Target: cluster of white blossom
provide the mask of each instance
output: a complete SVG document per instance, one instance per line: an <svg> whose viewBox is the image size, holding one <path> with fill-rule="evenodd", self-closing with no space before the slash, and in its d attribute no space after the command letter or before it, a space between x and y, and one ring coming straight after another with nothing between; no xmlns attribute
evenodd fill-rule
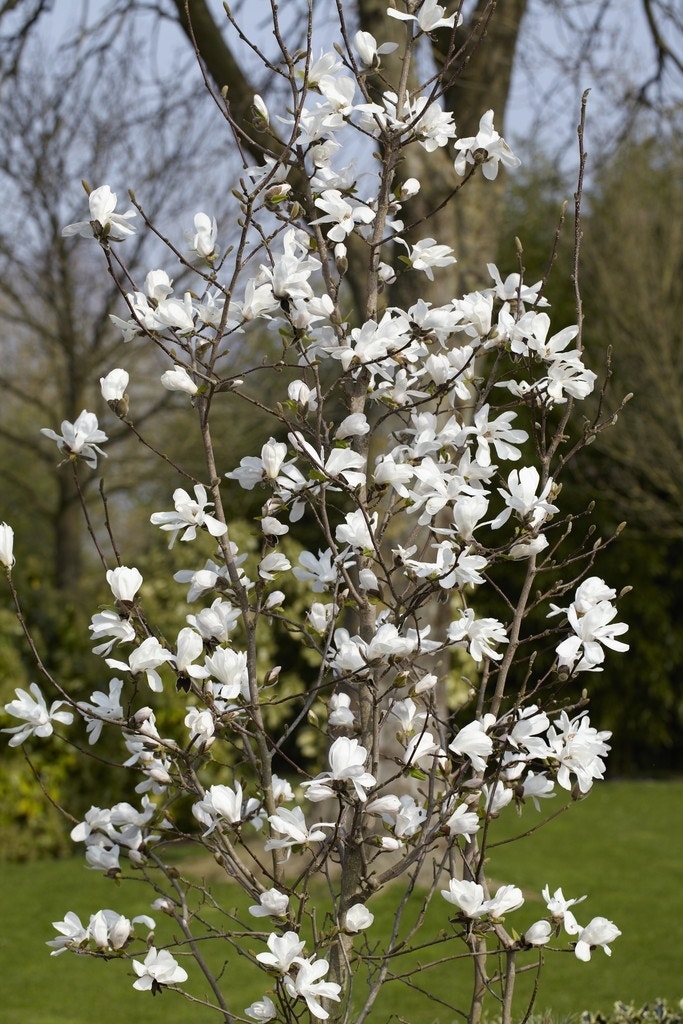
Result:
<svg viewBox="0 0 683 1024"><path fill-rule="evenodd" d="M453 182L480 169L488 179L518 163L485 111L475 138L458 138L452 114L443 110L432 92L387 91L370 103L353 68L375 69L391 47L360 31L346 60L335 48L307 64L295 117L279 118L293 134L290 156L246 171L243 200L250 200L240 265L221 260L216 221L200 210L189 238L193 256L211 267L210 286L175 294L168 271L151 270L140 291L121 285L130 316L115 319L126 342L144 338L160 344L170 363L160 382L206 414L213 396L228 389L236 402L247 386L231 373L226 340L257 325L286 339L290 373L272 423L275 435L235 467L226 451L213 452L223 481L262 496L255 558L238 548L226 522L217 479L173 491L171 509L152 513L150 523L186 545L211 537L215 552L173 575L193 607L176 637L163 638L145 621L143 573L121 564L105 573L115 605L92 614L93 652L114 675L86 701L47 704L37 683L4 707L20 724L8 729L14 746L82 717L91 748L116 731L124 748L121 764L135 775L140 810L127 802L89 810L70 835L85 846L88 866L116 876L124 856L132 867L148 867L153 846L180 835L166 808L174 793L190 794L200 838L260 902L250 913L276 920L254 962L278 978L278 990L325 1020L324 1000L340 1001L341 984L326 980L330 963L315 952L306 958L286 894L233 859L245 832L265 831L264 847L280 870L294 850L314 864L339 853L353 832L377 876L444 841L459 855L460 875L441 894L460 914L495 928L524 902L519 887L505 883L491 897L469 855L480 833L508 804L539 806L559 788L586 793L604 773L610 733L596 730L576 701L544 710L539 699L523 705L505 682L519 647L519 623L481 614L492 567L511 560L534 572L561 514L558 483L531 451L529 421L591 393L597 377L584 364L575 326L552 335L540 288L488 265L492 285L437 306L421 298L405 309L391 305L353 322L338 301L354 234L387 258L397 242L406 268L429 279L456 261L450 245L404 237L403 215L421 184L387 177L387 163L358 175L344 155L343 133L352 130L381 146L453 147ZM277 700L280 666L257 667L253 646L257 621L285 624L316 657L328 767L314 774L298 767L288 781L265 769L280 743L265 727L261 707ZM548 591L548 615L561 615L543 671L564 682L601 668L606 648L624 652L613 590L596 575L578 582L566 608L549 602L571 588ZM563 922L581 960L620 934L604 917L579 927L560 891L546 899L551 920L536 922L510 949L545 945ZM85 948L122 951L133 933L130 921L103 910L85 928L72 912L56 925L55 952ZM65 234L94 235L105 249L133 234L133 209L118 215L116 196L106 184L89 193L90 220L65 227ZM95 468L107 438L93 413L84 410L73 423L43 431L67 458ZM469 679L488 679L489 696L453 715L443 711L446 681L431 670L445 654L467 659ZM143 963L133 961L138 990L182 983L188 976L169 953L151 946ZM168 691L171 680L185 696L183 727L174 737L161 737L147 695ZM457 20L432 0L387 14L411 24L416 37ZM357 898L320 942L357 934L373 924L363 899L372 889L358 878ZM128 411L129 373L117 366L100 381L103 398L122 419ZM288 179L298 152L314 199L305 214ZM293 523L316 524L316 540L295 558L287 542ZM343 414L331 412L323 376L355 399ZM276 1019L279 1010L269 995L244 1011L255 1020ZM0 526L0 563L13 572L12 529ZM447 602L450 622L430 622L421 615L426 604ZM286 596L302 584L310 595L302 616ZM374 271L385 289L396 279L396 269L380 260ZM304 701L283 727L287 739L312 706ZM223 766L220 783L201 771L214 754ZM276 122L259 96L254 107L264 126ZM383 424L379 451L368 446L379 420ZM259 222L277 215L266 245ZM228 747L242 751L236 763L225 754ZM252 768L240 777L240 759Z"/></svg>

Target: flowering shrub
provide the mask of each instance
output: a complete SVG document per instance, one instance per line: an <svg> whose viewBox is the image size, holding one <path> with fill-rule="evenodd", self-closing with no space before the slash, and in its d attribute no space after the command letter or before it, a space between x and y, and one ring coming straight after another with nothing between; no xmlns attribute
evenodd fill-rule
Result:
<svg viewBox="0 0 683 1024"><path fill-rule="evenodd" d="M66 226L64 234L93 236L122 295L122 361L128 345L156 345L167 364L158 385L177 394L202 442L207 471L201 481L177 465L179 484L148 525L169 534L168 569L188 603L187 625L169 637L147 616L143 573L98 545L111 606L93 613L90 629L106 682L85 701L77 701L47 672L25 624L41 678L5 706L11 745L70 736L78 718L86 725L82 756L95 756L103 734L119 736L118 770L130 780L130 801L90 809L70 832L90 867L114 879L141 877L156 895L150 909L173 919L173 938L161 946L133 926L156 930L155 919L99 909L85 926L71 910L54 927L53 954L88 951L95 958L131 960L138 991L175 990L232 1020L367 1019L386 980L411 981L418 969L401 969L406 951L424 950L422 970L464 957L472 960L472 992L451 1006L478 1021L486 998L499 1001L502 1020L509 1022L519 958L570 944L580 962L610 948L620 929L605 917L583 915L582 900L538 880L545 912L519 936L513 922L526 897L512 879L492 888L485 853L509 804L526 817L563 792L582 798L604 774L610 734L591 725L582 688L585 674L600 671L607 651L626 651L615 590L592 571L601 544L570 536L573 520L562 513L561 468L604 424L587 424L582 441L570 444L567 425L575 404L593 391L597 377L584 363L579 326L552 333L542 287L488 265L488 285L440 305L423 298L400 305L403 275L422 275L426 286L457 261L449 242L415 235L410 205L421 183L400 176L408 147L452 151L453 197L477 173L489 179L519 163L484 111L476 137L458 138L453 115L440 107L438 78L414 85L416 51L425 32L457 29L458 18L431 0L388 14L405 22L405 41L396 53L364 31L351 40L343 22L333 49L294 58L281 43L293 101L277 118L257 96L253 124L265 139L264 163L247 169L235 189L237 236L226 240L211 214L200 210L185 243L168 241L167 264L134 283L125 265L125 243L139 224L152 231L141 202L122 212L108 184L89 191L90 219ZM226 914L212 920L188 908L188 883L167 854L181 840L201 846L251 898L251 925ZM84 409L75 420L42 430L58 446L61 471L101 471L108 438L94 414ZM279 665L262 666L256 637L263 624L286 632L316 668L315 683L303 694L282 691ZM254 405L269 418L271 437L236 466L215 424L239 424L240 410ZM226 489L260 494L256 559L239 550L224 509ZM247 1007L203 952L218 944L263 974L263 998ZM116 366L100 382L112 414L133 430L137 382ZM164 736L157 723L155 695L174 688L185 713L182 730ZM373 895L396 882L396 925L390 935L374 934ZM440 905L440 928L430 935L402 918L409 900ZM324 768L297 752L296 736L313 727L327 751ZM12 527L1 525L0 556L17 610ZM466 696L456 708L448 700L449 663L464 666ZM269 371L282 379L280 400L268 406L258 382ZM285 590L292 579L309 592L304 615L289 605ZM362 308L353 308L346 286L350 266L365 288ZM259 348L266 333L278 338L282 353L270 364ZM200 1000L184 986L193 972L207 981L210 994ZM197 550L193 569L178 569L177 553L185 544ZM326 905L314 908L310 887L321 877L326 882ZM305 538L305 549L293 562L287 535ZM179 800L191 804L192 827L180 825ZM184 270L182 294L174 289L172 267ZM286 129L288 144L276 147L274 124ZM542 610L547 623L539 633L528 625ZM390 53L395 79L381 65ZM347 153L358 149L358 174Z"/></svg>

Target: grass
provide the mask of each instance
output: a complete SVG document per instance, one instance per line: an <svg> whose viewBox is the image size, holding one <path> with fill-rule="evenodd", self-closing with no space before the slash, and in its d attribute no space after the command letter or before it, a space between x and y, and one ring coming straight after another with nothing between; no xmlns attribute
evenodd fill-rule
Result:
<svg viewBox="0 0 683 1024"><path fill-rule="evenodd" d="M545 910L537 888L547 882L552 889L562 885L566 896L590 896L577 915L582 922L599 913L617 922L624 935L614 943L611 960L598 949L589 964L580 964L573 955L548 951L536 1006L538 1011L551 1010L556 1021L586 1009L608 1009L618 999L639 1004L661 996L674 1003L683 996L680 955L683 948L683 781L668 782L612 783L596 786L589 799L574 806L534 836L491 848L489 871L495 879L520 885L527 896L527 904L506 922L522 931ZM197 1024L201 1020L220 1020L169 992L153 997L133 991L130 965L122 962L92 962L68 953L52 958L43 943L54 934L50 924L72 909L85 920L93 910L108 906L129 916L149 911L150 897L142 885L118 884L84 868L81 860L2 865L2 926L0 930L1 1024L117 1024L142 1020L147 1024ZM451 1024L453 1015L418 992L397 984L387 986L386 999L372 1012L372 1024L385 1024L393 1013L411 1024ZM239 986L236 1012L267 991L267 979L244 960L220 951L227 963L224 983L228 992ZM426 993L457 1001L457 990L467 985L468 975L448 964L417 976ZM493 841L501 842L540 820L530 807L520 819L509 808L494 825ZM392 924L396 890L373 899L374 928L385 932ZM217 884L216 895L229 906L239 899L235 889ZM437 928L448 908L437 898L429 914ZM518 980L520 1020L529 975ZM163 915L157 914L159 942L169 935ZM194 994L203 995L200 982Z"/></svg>

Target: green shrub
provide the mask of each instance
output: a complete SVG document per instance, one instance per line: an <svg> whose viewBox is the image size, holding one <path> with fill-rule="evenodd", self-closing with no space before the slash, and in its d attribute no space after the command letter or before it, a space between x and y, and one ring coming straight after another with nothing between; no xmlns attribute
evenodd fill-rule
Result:
<svg viewBox="0 0 683 1024"><path fill-rule="evenodd" d="M669 1007L666 1000L657 999L653 1002L645 1004L637 1009L635 1005L621 1002L615 1002L612 1012L607 1014L586 1012L582 1013L580 1019L580 1024L683 1024L683 999L680 1000L676 1007Z"/></svg>

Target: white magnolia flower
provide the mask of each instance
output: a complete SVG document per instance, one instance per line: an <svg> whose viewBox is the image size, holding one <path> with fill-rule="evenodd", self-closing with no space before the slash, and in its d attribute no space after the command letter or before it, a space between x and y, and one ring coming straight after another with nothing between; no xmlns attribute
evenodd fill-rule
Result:
<svg viewBox="0 0 683 1024"><path fill-rule="evenodd" d="M198 386L192 379L186 368L180 365L176 364L173 368L164 372L161 376L161 383L167 390L174 391L180 391L192 396L198 393Z"/></svg>
<svg viewBox="0 0 683 1024"><path fill-rule="evenodd" d="M582 902L588 897L584 896L566 900L560 887L551 895L547 884L542 891L542 895L548 910L554 921L562 923L568 935L577 935L581 931L581 927L577 922L571 907Z"/></svg>
<svg viewBox="0 0 683 1024"><path fill-rule="evenodd" d="M261 1000L257 1000L244 1010L245 1014L255 1020L264 1023L273 1020L277 1015L277 1010L275 1005L270 997L266 995Z"/></svg>
<svg viewBox="0 0 683 1024"><path fill-rule="evenodd" d="M578 940L575 947L575 953L578 959L586 962L590 960L592 949L601 945L606 955L611 956L611 950L608 944L621 935L621 932L614 923L603 917L594 917L587 926L580 931Z"/></svg>
<svg viewBox="0 0 683 1024"><path fill-rule="evenodd" d="M497 651L492 645L509 643L509 639L504 625L496 619L488 618L476 619L474 609L461 609L461 619L450 623L447 635L450 642L458 645L467 642L470 656L477 662L481 662L485 657L494 660L501 660L503 656L502 652Z"/></svg>
<svg viewBox="0 0 683 1024"><path fill-rule="evenodd" d="M213 503L209 502L206 489L201 483L194 486L195 499L191 498L187 491L179 487L172 493L176 511L152 513L149 521L163 530L172 532L169 548L173 546L179 532L183 530L181 541L195 540L197 528L204 528L214 537L221 536L227 532L227 526L205 511L208 507L213 507Z"/></svg>
<svg viewBox="0 0 683 1024"><path fill-rule="evenodd" d="M376 778L365 769L368 752L356 739L343 736L337 738L331 745L328 756L331 771L320 773L313 781L302 784L307 790L307 797L313 801L319 801L334 795L334 788L330 783L335 782L350 783L360 801L365 801L367 797L366 790L376 785Z"/></svg>
<svg viewBox="0 0 683 1024"><path fill-rule="evenodd" d="M135 675L146 673L148 685L153 692L162 692L163 684L157 669L163 664L174 660L173 654L161 645L156 637L151 636L144 639L131 654L128 663L107 657L106 662L109 667L125 671Z"/></svg>
<svg viewBox="0 0 683 1024"><path fill-rule="evenodd" d="M215 218L211 218L206 214L202 212L198 212L194 217L194 233L191 239L191 248L200 256L206 259L211 259L217 255L216 244L217 230L217 226Z"/></svg>
<svg viewBox="0 0 683 1024"><path fill-rule="evenodd" d="M135 229L128 223L130 219L136 216L136 211L131 209L123 214L116 214L117 196L107 184L91 191L88 198L90 215L90 221L72 223L64 227L62 231L62 236L80 235L84 237L94 236L112 241L121 241L126 237L135 233Z"/></svg>
<svg viewBox="0 0 683 1024"><path fill-rule="evenodd" d="M462 727L456 736L451 742L448 749L455 753L469 758L475 771L483 771L486 766L486 760L493 751L493 741L486 731L495 721L494 716L487 714L480 720L476 720Z"/></svg>
<svg viewBox="0 0 683 1024"><path fill-rule="evenodd" d="M186 981L188 977L187 973L167 950L158 950L153 946L151 946L143 963L133 960L132 964L134 971L138 978L132 987L144 991L151 990L156 993L163 985L181 984Z"/></svg>
<svg viewBox="0 0 683 1024"><path fill-rule="evenodd" d="M269 952L263 952L256 955L257 961L282 974L286 974L292 965L300 956L304 949L305 944L304 940L300 940L298 934L292 931L288 931L280 936L272 932L268 937L267 942Z"/></svg>
<svg viewBox="0 0 683 1024"><path fill-rule="evenodd" d="M255 917L265 917L269 916L278 917L285 917L287 913L289 902L289 897L275 888L272 888L259 895L259 904L248 908L250 914Z"/></svg>
<svg viewBox="0 0 683 1024"><path fill-rule="evenodd" d="M121 368L115 368L108 373L105 377L100 377L100 384L102 396L109 404L118 403L124 398L129 381L129 375L127 371Z"/></svg>
<svg viewBox="0 0 683 1024"><path fill-rule="evenodd" d="M320 999L330 999L339 1002L341 989L339 984L321 980L327 973L329 969L328 960L311 958L307 959L297 958L298 969L294 978L287 974L283 980L288 994L294 998L304 998L311 1015L320 1020L326 1020L330 1014L321 1006Z"/></svg>
<svg viewBox="0 0 683 1024"><path fill-rule="evenodd" d="M96 467L98 454L106 458L106 454L97 446L101 443L108 440L107 435L99 429L96 415L83 410L74 423L64 420L61 424L62 435L49 428L41 428L41 433L56 441L60 451L65 451L71 459L81 458L92 468Z"/></svg>
<svg viewBox="0 0 683 1024"><path fill-rule="evenodd" d="M415 243L412 247L408 246L409 254L407 258L413 269L423 271L430 281L434 280L433 268L438 268L451 265L457 262L452 254L453 250L450 246L437 244L435 239L427 238Z"/></svg>
<svg viewBox="0 0 683 1024"><path fill-rule="evenodd" d="M344 920L344 927L346 931L354 933L364 930L370 927L374 920L374 915L362 904L354 904L346 913Z"/></svg>
<svg viewBox="0 0 683 1024"><path fill-rule="evenodd" d="M13 552L14 532L11 526L3 522L0 526L0 563L10 570L15 563Z"/></svg>
<svg viewBox="0 0 683 1024"><path fill-rule="evenodd" d="M90 695L90 702L78 702L78 709L86 722L86 728L91 746L99 739L105 721L121 721L125 718L121 700L121 696L123 688L123 680L114 677L110 682L108 694L97 690Z"/></svg>
<svg viewBox="0 0 683 1024"><path fill-rule="evenodd" d="M547 944L551 938L553 929L551 923L545 920L539 920L534 923L528 928L523 937L525 942L533 946L542 946Z"/></svg>
<svg viewBox="0 0 683 1024"><path fill-rule="evenodd" d="M139 570L135 567L131 568L123 566L119 566L114 569L106 571L106 579L116 600L126 603L132 603L143 581L143 577Z"/></svg>
<svg viewBox="0 0 683 1024"><path fill-rule="evenodd" d="M506 913L519 908L524 902L523 894L517 886L511 885L501 886L493 898L485 899L485 892L481 885L472 881L450 878L448 890L441 890L441 894L446 900L459 908L465 916L475 919L487 915L497 920L501 919Z"/></svg>
<svg viewBox="0 0 683 1024"><path fill-rule="evenodd" d="M53 723L71 724L74 714L70 711L59 710L66 703L61 700L53 702L49 709L37 683L30 683L30 693L18 687L15 691L18 697L4 706L4 710L9 714L23 721L23 725L5 728L1 731L11 735L9 746L14 747L19 745L32 734L42 739L49 736L54 732Z"/></svg>
<svg viewBox="0 0 683 1024"><path fill-rule="evenodd" d="M521 162L512 152L505 141L493 127L493 110L489 110L481 117L478 134L474 137L458 139L455 143L455 148L458 152L455 161L455 170L457 174L462 176L466 173L467 167L478 163L482 165L482 172L487 179L492 180L497 176L499 164L511 169L518 167Z"/></svg>
<svg viewBox="0 0 683 1024"><path fill-rule="evenodd" d="M353 40L355 48L362 64L366 68L378 68L380 64L380 55L391 53L397 49L398 44L394 43L385 43L378 46L375 38L369 32L363 31L358 31L355 35Z"/></svg>
<svg viewBox="0 0 683 1024"><path fill-rule="evenodd" d="M441 6L434 0L424 0L419 9L417 15L404 13L392 8L387 9L387 15L400 20L409 21L415 21L423 32L428 33L440 28L454 28L456 14L445 17L445 8ZM462 15L459 19L458 24L462 21Z"/></svg>
<svg viewBox="0 0 683 1024"><path fill-rule="evenodd" d="M324 841L326 837L325 832L321 829L331 827L334 823L328 822L318 823L309 828L305 820L303 811L299 806L295 806L292 810L282 807L274 814L269 816L268 820L273 830L283 838L271 839L266 842L264 849L268 851L272 849L286 849L300 845L305 846L312 842Z"/></svg>
<svg viewBox="0 0 683 1024"><path fill-rule="evenodd" d="M111 610L93 614L89 628L92 634L92 640L96 641L106 637L105 642L93 647L93 653L108 655L116 642L131 642L135 640L136 634L133 626L128 619Z"/></svg>

